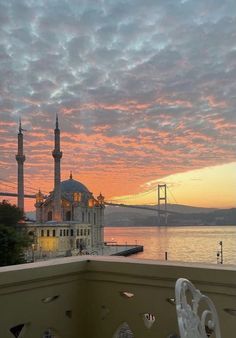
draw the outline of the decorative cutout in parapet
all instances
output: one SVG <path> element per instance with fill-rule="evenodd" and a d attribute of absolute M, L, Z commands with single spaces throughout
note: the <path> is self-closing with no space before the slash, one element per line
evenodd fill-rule
<path fill-rule="evenodd" d="M 54 301 L 59 298 L 59 295 L 54 295 L 56 296 L 47 297 L 42 299 L 41 301 L 44 303 L 49 303 Z"/>
<path fill-rule="evenodd" d="M 142 314 L 142 316 L 145 326 L 149 329 L 151 328 L 154 323 L 156 319 L 154 314 L 149 313 L 146 313 Z"/>
<path fill-rule="evenodd" d="M 71 310 L 67 310 L 66 312 L 65 310 L 65 314 L 68 318 L 72 318 L 72 311 Z"/>
<path fill-rule="evenodd" d="M 44 331 L 42 338 L 60 338 L 60 337 L 54 329 L 50 328 L 48 328 L 48 329 Z"/>
<path fill-rule="evenodd" d="M 172 305 L 174 305 L 175 307 L 176 303 L 175 298 L 173 297 L 171 298 L 167 298 L 166 301 Z"/>
<path fill-rule="evenodd" d="M 101 308 L 101 319 L 104 320 L 110 312 L 110 309 L 108 308 L 104 305 L 102 305 Z"/>
<path fill-rule="evenodd" d="M 125 291 L 121 291 L 120 294 L 122 297 L 130 299 L 130 298 L 134 297 L 134 294 L 130 292 Z"/>
<path fill-rule="evenodd" d="M 225 308 L 224 310 L 226 313 L 231 315 L 232 316 L 236 316 L 236 308 Z"/>
<path fill-rule="evenodd" d="M 125 322 L 121 324 L 116 331 L 112 338 L 134 338 L 134 335 L 129 326 L 129 325 Z"/>
<path fill-rule="evenodd" d="M 19 324 L 15 326 L 9 329 L 11 330 L 8 330 L 12 333 L 15 338 L 19 338 L 23 337 L 23 334 L 25 331 L 26 324 Z"/>

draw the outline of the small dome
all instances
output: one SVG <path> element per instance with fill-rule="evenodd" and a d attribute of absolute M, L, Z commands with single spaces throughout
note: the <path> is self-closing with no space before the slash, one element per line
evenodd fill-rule
<path fill-rule="evenodd" d="M 61 191 L 65 193 L 72 193 L 76 192 L 85 193 L 89 193 L 89 190 L 83 184 L 78 181 L 75 180 L 71 178 L 67 180 L 61 182 Z"/>

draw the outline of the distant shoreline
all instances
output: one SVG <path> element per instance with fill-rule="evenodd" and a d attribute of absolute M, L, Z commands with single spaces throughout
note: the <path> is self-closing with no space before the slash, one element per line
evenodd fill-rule
<path fill-rule="evenodd" d="M 227 226 L 228 227 L 232 226 L 232 227 L 236 226 L 236 224 L 216 224 L 212 225 L 208 224 L 198 224 L 200 225 L 192 224 L 179 224 L 173 225 L 175 224 L 171 224 L 169 225 L 104 225 L 105 228 L 126 228 L 133 227 L 140 228 L 144 227 L 149 228 L 159 227 L 157 228 L 175 227 L 223 227 Z"/>

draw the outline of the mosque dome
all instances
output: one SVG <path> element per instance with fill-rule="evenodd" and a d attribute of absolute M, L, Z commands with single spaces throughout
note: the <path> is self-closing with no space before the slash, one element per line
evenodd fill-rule
<path fill-rule="evenodd" d="M 89 193 L 89 191 L 85 185 L 84 185 L 80 182 L 73 179 L 71 174 L 70 179 L 61 182 L 61 191 L 65 193 L 76 193 L 74 192 L 81 193 Z"/>

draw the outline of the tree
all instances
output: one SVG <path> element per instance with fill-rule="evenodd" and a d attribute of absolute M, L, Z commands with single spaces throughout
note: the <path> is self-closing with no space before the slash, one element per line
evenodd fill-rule
<path fill-rule="evenodd" d="M 19 264 L 25 262 L 24 253 L 25 249 L 31 244 L 31 241 L 23 226 L 17 226 L 17 224 L 23 217 L 23 213 L 20 209 L 15 206 L 4 200 L 3 202 L 0 202 L 0 266 Z"/>
<path fill-rule="evenodd" d="M 23 211 L 14 205 L 11 205 L 8 201 L 4 200 L 1 202 L 0 203 L 0 224 L 2 224 L 8 226 L 16 226 L 16 225 L 19 221 L 23 219 Z"/>

